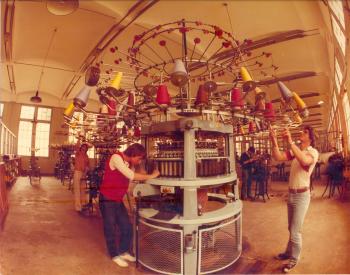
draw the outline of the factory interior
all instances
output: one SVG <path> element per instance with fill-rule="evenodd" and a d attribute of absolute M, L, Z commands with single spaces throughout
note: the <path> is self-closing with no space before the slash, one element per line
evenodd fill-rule
<path fill-rule="evenodd" d="M 1 0 L 0 47 L 0 275 L 50 274 L 54 275 L 157 274 L 350 274 L 350 123 L 349 78 L 350 0 L 248 0 L 221 1 L 131 0 L 127 1 L 39 0 Z"/>

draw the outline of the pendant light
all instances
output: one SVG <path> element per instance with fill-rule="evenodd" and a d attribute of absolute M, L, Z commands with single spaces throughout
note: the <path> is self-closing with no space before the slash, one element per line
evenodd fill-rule
<path fill-rule="evenodd" d="M 42 101 L 41 97 L 39 95 L 39 91 L 42 79 L 44 72 L 44 70 L 48 54 L 50 49 L 55 35 L 57 31 L 57 28 L 55 28 L 52 35 L 47 49 L 46 54 L 44 58 L 43 64 L 41 68 L 40 78 L 39 78 L 37 90 L 35 94 L 35 95 L 30 98 L 30 101 L 34 103 L 41 103 Z"/>
<path fill-rule="evenodd" d="M 46 3 L 47 10 L 51 13 L 51 14 L 60 16 L 64 15 L 68 15 L 72 13 L 78 9 L 79 7 L 79 1 L 77 0 L 47 0 Z"/>
<path fill-rule="evenodd" d="M 42 101 L 41 97 L 39 96 L 39 92 L 37 89 L 35 96 L 32 96 L 30 99 L 31 102 L 36 103 L 41 103 Z"/>

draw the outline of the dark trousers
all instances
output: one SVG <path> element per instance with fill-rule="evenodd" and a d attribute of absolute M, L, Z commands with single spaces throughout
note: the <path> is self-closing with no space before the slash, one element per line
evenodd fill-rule
<path fill-rule="evenodd" d="M 246 199 L 247 197 L 251 197 L 251 193 L 252 177 L 252 173 L 251 169 L 242 169 L 242 182 L 241 193 L 241 197 L 242 199 Z"/>
<path fill-rule="evenodd" d="M 112 258 L 119 255 L 129 251 L 133 234 L 132 230 L 132 226 L 129 220 L 128 214 L 123 202 L 117 202 L 109 200 L 101 194 L 100 197 L 100 210 L 102 215 L 103 221 L 104 233 L 106 244 L 109 254 Z M 119 246 L 117 248 L 116 241 L 116 235 L 117 227 L 119 228 L 120 234 Z"/>

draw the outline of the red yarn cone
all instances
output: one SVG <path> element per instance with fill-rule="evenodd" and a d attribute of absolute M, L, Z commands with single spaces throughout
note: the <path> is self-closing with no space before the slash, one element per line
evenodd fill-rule
<path fill-rule="evenodd" d="M 170 105 L 171 102 L 169 93 L 168 92 L 167 86 L 163 84 L 160 84 L 157 91 L 156 101 L 159 105 L 163 105 L 167 106 Z"/>

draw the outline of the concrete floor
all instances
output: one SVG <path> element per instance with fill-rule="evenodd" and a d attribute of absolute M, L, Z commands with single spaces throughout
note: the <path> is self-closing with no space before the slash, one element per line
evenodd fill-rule
<path fill-rule="evenodd" d="M 47 177 L 42 179 L 41 185 L 31 186 L 27 178 L 19 178 L 10 191 L 10 209 L 3 231 L 0 235 L 0 275 L 48 274 L 53 275 L 60 274 L 64 275 L 113 274 L 153 274 L 140 266 L 137 270 L 133 264 L 128 268 L 120 268 L 107 257 L 104 242 L 101 221 L 99 216 L 81 217 L 73 209 L 73 195 L 67 188 L 54 178 Z M 315 182 L 315 189 L 312 193 L 312 200 L 303 229 L 303 248 L 301 260 L 292 273 L 350 273 L 350 200 L 340 201 L 337 195 L 332 198 L 320 198 L 325 187 L 322 182 Z M 243 252 L 241 257 L 235 264 L 217 274 L 277 273 L 281 273 L 281 263 L 273 259 L 273 256 L 282 251 L 288 238 L 286 204 L 287 183 L 271 183 L 270 190 L 271 199 L 264 203 L 260 201 L 244 201 L 243 216 Z"/>

